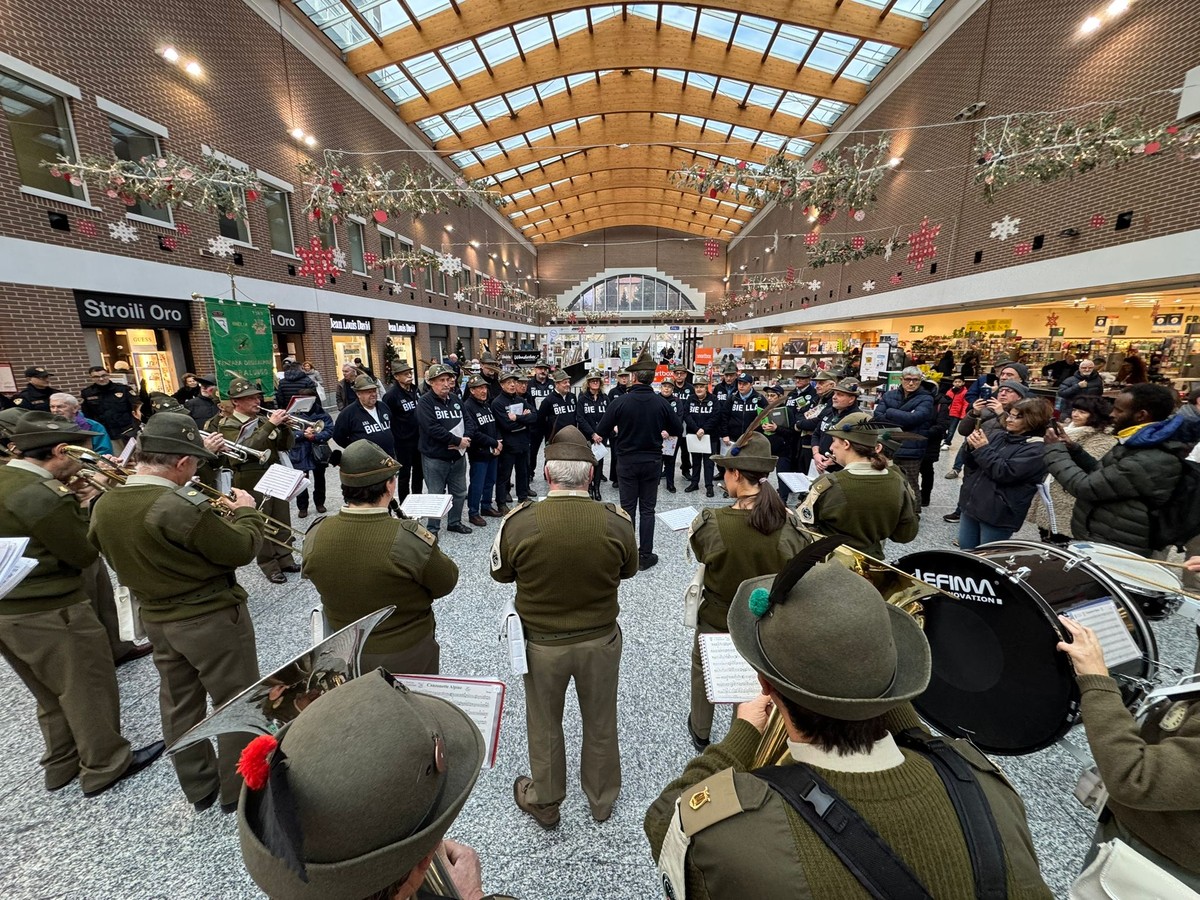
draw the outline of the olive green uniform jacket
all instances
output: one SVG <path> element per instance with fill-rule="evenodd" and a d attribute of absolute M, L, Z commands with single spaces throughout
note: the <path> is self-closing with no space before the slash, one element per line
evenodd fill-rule
<path fill-rule="evenodd" d="M 753 897 L 768 900 L 805 900 L 811 898 L 854 900 L 870 896 L 853 875 L 780 795 L 750 773 L 760 738 L 758 730 L 744 720 L 735 720 L 725 740 L 706 749 L 656 800 L 645 815 L 644 828 L 657 860 L 679 801 L 684 831 L 690 839 L 685 866 L 687 899 L 698 900 Z M 879 834 L 906 863 L 934 898 L 970 898 L 975 893 L 968 851 L 953 806 L 932 764 L 920 754 L 904 749 L 904 763 L 883 771 L 849 772 L 813 767 Z M 1042 880 L 1020 797 L 987 758 L 963 742 L 955 742 L 956 749 L 970 762 L 984 790 L 1004 845 L 1009 898 L 1049 898 L 1053 896 Z M 888 714 L 891 733 L 920 725 L 910 705 L 905 704 Z M 690 799 L 706 787 L 709 799 L 692 811 Z"/>
<path fill-rule="evenodd" d="M 363 649 L 366 654 L 381 655 L 408 649 L 435 631 L 432 601 L 449 594 L 458 583 L 459 567 L 438 547 L 436 536 L 414 519 L 393 519 L 386 508 L 343 509 L 310 528 L 305 537 L 302 577 L 312 581 L 320 594 L 332 630 L 339 630 L 386 605 L 396 605 L 396 611 L 374 628 Z"/>
<path fill-rule="evenodd" d="M 869 556 L 882 560 L 884 539 L 906 544 L 916 538 L 919 526 L 919 510 L 909 482 L 897 466 L 881 471 L 873 469 L 869 463 L 853 462 L 847 467 L 834 473 L 825 473 L 816 480 L 798 511 L 801 522 L 826 536 L 840 535 L 846 537 L 849 545 Z"/>
<path fill-rule="evenodd" d="M 264 415 L 256 416 L 258 424 L 252 430 L 248 425 L 255 419 L 249 418 L 243 420 L 234 415 L 217 415 L 204 424 L 204 430 L 218 432 L 228 441 L 258 450 L 270 449 L 272 453 L 263 464 L 251 459 L 243 463 L 231 463 L 233 474 L 233 487 L 251 491 L 271 464 L 279 462 L 280 456 L 294 446 L 295 438 L 292 431 L 286 424 L 278 426 L 271 425 Z"/>

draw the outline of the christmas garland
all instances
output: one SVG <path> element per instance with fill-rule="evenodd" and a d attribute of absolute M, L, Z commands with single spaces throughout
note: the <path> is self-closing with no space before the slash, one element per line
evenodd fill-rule
<path fill-rule="evenodd" d="M 764 296 L 768 293 L 785 292 L 797 287 L 796 281 L 790 281 L 782 277 L 751 276 L 742 283 L 741 291 L 755 293 Z"/>
<path fill-rule="evenodd" d="M 1011 116 L 977 134 L 975 143 L 976 163 L 975 183 L 983 186 L 984 199 L 990 203 L 1005 186 L 1027 182 L 1047 183 L 1065 177 L 1080 175 L 1101 167 L 1116 167 L 1129 160 L 1160 155 L 1164 150 L 1176 148 L 1189 153 L 1193 159 L 1200 157 L 1200 124 L 1184 126 L 1174 124 L 1147 126 L 1138 118 L 1126 125 L 1118 124 L 1118 108 L 1112 108 L 1097 120 L 1081 123 L 1056 121 L 1049 115 Z"/>
<path fill-rule="evenodd" d="M 892 238 L 888 240 L 878 239 L 867 241 L 860 237 L 845 241 L 836 241 L 826 240 L 807 248 L 809 267 L 818 268 L 829 265 L 842 265 L 867 259 L 876 256 L 884 255 L 890 258 L 891 253 L 906 247 L 908 242 L 904 239 Z"/>
<path fill-rule="evenodd" d="M 376 269 L 393 268 L 409 268 L 413 270 L 422 272 L 428 268 L 436 268 L 438 264 L 438 256 L 430 252 L 415 248 L 380 259 L 376 263 Z"/>
<path fill-rule="evenodd" d="M 773 202 L 788 206 L 798 204 L 817 215 L 828 214 L 840 208 L 859 210 L 867 208 L 875 202 L 878 185 L 889 168 L 887 155 L 889 140 L 885 134 L 874 145 L 858 144 L 844 151 L 840 149 L 819 154 L 811 163 L 778 153 L 761 166 L 740 161 L 735 164 L 719 163 L 714 166 L 696 165 L 670 173 L 674 183 L 714 198 L 721 194 L 736 195 L 738 201 L 760 206 Z"/>
<path fill-rule="evenodd" d="M 76 162 L 60 156 L 55 162 L 42 161 L 41 166 L 48 168 L 52 176 L 63 178 L 75 186 L 86 184 L 111 198 L 120 200 L 130 207 L 143 202 L 156 207 L 175 209 L 185 203 L 201 211 L 217 211 L 232 219 L 246 214 L 246 201 L 255 201 L 263 187 L 255 173 L 229 165 L 212 156 L 203 156 L 199 162 L 193 162 L 173 153 L 162 156 L 144 156 L 137 160 L 124 160 L 87 155 Z"/>
<path fill-rule="evenodd" d="M 329 150 L 321 161 L 305 160 L 298 168 L 311 193 L 306 208 L 311 219 L 327 217 L 336 222 L 350 213 L 381 223 L 398 214 L 406 214 L 415 218 L 425 214 L 447 211 L 451 206 L 465 207 L 474 204 L 502 207 L 506 201 L 499 194 L 487 190 L 486 183 L 479 181 L 469 182 L 459 176 L 451 181 L 424 167 L 414 169 L 403 162 L 394 169 L 385 170 L 377 165 L 362 167 L 342 165 L 342 155 Z"/>

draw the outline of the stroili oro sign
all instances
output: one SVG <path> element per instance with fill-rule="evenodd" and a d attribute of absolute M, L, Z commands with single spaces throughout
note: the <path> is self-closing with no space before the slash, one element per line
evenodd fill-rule
<path fill-rule="evenodd" d="M 249 303 L 205 297 L 207 324 L 215 363 L 217 382 L 222 395 L 228 396 L 230 384 L 234 378 L 243 378 L 260 385 L 266 398 L 273 397 L 275 384 L 273 355 L 272 310 L 265 304 Z"/>
<path fill-rule="evenodd" d="M 76 290 L 74 295 L 81 325 L 88 327 L 105 327 L 186 330 L 193 326 L 189 301 L 182 301 Z"/>

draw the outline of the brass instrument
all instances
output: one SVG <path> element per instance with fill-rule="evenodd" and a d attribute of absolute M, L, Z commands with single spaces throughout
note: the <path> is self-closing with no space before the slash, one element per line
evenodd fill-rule
<path fill-rule="evenodd" d="M 302 553 L 300 548 L 288 542 L 288 538 L 295 539 L 297 532 L 291 525 L 267 515 L 259 509 L 259 513 L 265 523 L 264 539 L 298 556 Z M 194 478 L 189 485 L 208 497 L 212 508 L 222 517 L 231 517 L 233 513 L 230 507 L 221 501 L 232 500 L 231 496 Z"/>
<path fill-rule="evenodd" d="M 272 451 L 269 449 L 259 450 L 224 439 L 223 448 L 218 452 L 236 462 L 246 462 L 252 458 L 261 464 L 266 462 Z M 200 431 L 201 438 L 207 438 L 217 433 Z"/>
<path fill-rule="evenodd" d="M 309 428 L 313 428 L 319 430 L 323 429 L 323 423 L 319 421 L 309 420 L 288 414 L 284 422 L 291 428 L 303 431 Z"/>
<path fill-rule="evenodd" d="M 81 463 L 81 469 L 72 477 L 72 481 L 79 481 L 101 493 L 111 489 L 113 483 L 124 484 L 127 478 L 133 472 L 82 445 L 68 445 L 63 449 L 66 454 Z"/>

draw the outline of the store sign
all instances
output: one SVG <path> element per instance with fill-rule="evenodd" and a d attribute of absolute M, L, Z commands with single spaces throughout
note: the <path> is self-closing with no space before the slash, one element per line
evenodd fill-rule
<path fill-rule="evenodd" d="M 74 295 L 81 325 L 89 327 L 134 327 L 183 330 L 190 329 L 192 323 L 190 305 L 187 301 L 159 299 L 77 290 Z"/>
<path fill-rule="evenodd" d="M 1003 332 L 1012 329 L 1012 319 L 990 319 L 988 320 L 969 320 L 965 327 L 967 332 Z"/>
<path fill-rule="evenodd" d="M 372 329 L 372 319 L 347 316 L 330 315 L 330 331 L 347 333 L 370 333 Z"/>
<path fill-rule="evenodd" d="M 1182 329 L 1184 322 L 1184 317 L 1183 313 L 1172 313 L 1170 314 L 1158 314 L 1153 316 L 1152 321 L 1152 332 L 1176 332 Z"/>
<path fill-rule="evenodd" d="M 539 357 L 538 351 L 515 351 L 511 353 L 514 364 L 523 365 L 532 365 Z"/>
<path fill-rule="evenodd" d="M 1109 317 L 1105 315 L 1099 315 L 1094 318 L 1093 333 L 1103 333 L 1108 329 Z"/>
<path fill-rule="evenodd" d="M 305 314 L 301 311 L 284 310 L 276 308 L 271 311 L 271 322 L 274 332 L 289 334 L 301 334 L 306 332 Z"/>
<path fill-rule="evenodd" d="M 388 333 L 392 335 L 417 335 L 417 328 L 416 324 L 412 323 L 392 320 L 388 320 Z"/>
<path fill-rule="evenodd" d="M 924 324 L 914 324 L 910 326 L 909 333 L 924 333 Z"/>

